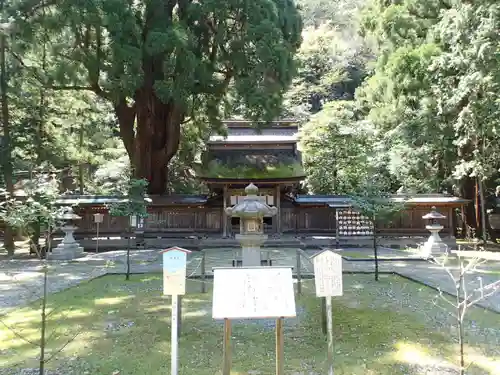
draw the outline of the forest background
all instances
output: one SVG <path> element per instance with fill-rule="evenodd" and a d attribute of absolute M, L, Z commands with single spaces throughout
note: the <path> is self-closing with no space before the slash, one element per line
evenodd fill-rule
<path fill-rule="evenodd" d="M 53 172 L 61 179 L 65 191 L 83 194 L 123 194 L 130 176 L 150 178 L 149 192 L 194 194 L 207 192 L 195 175 L 209 135 L 220 130 L 224 118 L 270 119 L 295 117 L 300 123 L 300 142 L 307 179 L 301 190 L 317 194 L 355 194 L 374 181 L 386 192 L 428 193 L 445 192 L 475 201 L 465 212 L 465 222 L 477 233 L 481 233 L 480 196 L 491 197 L 500 181 L 500 97 L 500 6 L 496 0 L 297 0 L 298 10 L 291 0 L 209 0 L 205 1 L 115 0 L 0 0 L 1 163 L 0 186 L 12 192 L 35 174 Z"/>

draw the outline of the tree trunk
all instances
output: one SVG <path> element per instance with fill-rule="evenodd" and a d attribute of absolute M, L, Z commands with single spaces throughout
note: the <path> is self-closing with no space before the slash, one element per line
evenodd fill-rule
<path fill-rule="evenodd" d="M 83 125 L 81 125 L 79 131 L 79 144 L 80 158 L 78 166 L 78 177 L 79 191 L 80 195 L 84 195 L 84 168 L 83 161 L 81 158 L 81 154 L 83 149 L 84 137 L 84 130 Z"/>
<path fill-rule="evenodd" d="M 374 215 L 372 219 L 373 240 L 374 255 L 375 267 L 375 281 L 379 281 L 379 266 L 378 261 L 377 232 L 377 227 L 376 216 Z"/>
<path fill-rule="evenodd" d="M 480 212 L 479 210 L 480 216 L 481 235 L 483 242 L 483 243 L 486 247 L 488 237 L 487 234 L 486 203 L 484 188 L 484 184 L 480 177 L 478 177 L 477 180 L 477 184 L 479 191 L 479 200 Z"/>
<path fill-rule="evenodd" d="M 168 181 L 167 165 L 178 150 L 180 139 L 180 130 L 184 115 L 172 101 L 164 103 L 158 98 L 152 89 L 142 89 L 137 92 L 134 106 L 127 106 L 124 100 L 114 108 L 120 125 L 120 133 L 130 159 L 134 178 L 145 179 L 149 182 L 148 193 L 154 195 L 165 194 Z"/>
<path fill-rule="evenodd" d="M 3 151 L 1 158 L 6 188 L 11 197 L 14 192 L 12 157 L 12 149 L 10 131 L 8 99 L 7 93 L 8 89 L 6 66 L 7 37 L 5 33 L 0 34 L 0 74 L 1 106 L 3 133 L 3 139 L 0 143 L 1 148 Z M 6 224 L 4 234 L 4 244 L 9 256 L 13 256 L 15 247 L 14 240 L 14 231 L 10 226 Z M 0 10 L 4 11 L 4 0 L 2 0 L 0 4 Z"/>
<path fill-rule="evenodd" d="M 470 228 L 476 232 L 476 237 L 478 234 L 478 218 L 476 217 L 476 213 L 475 204 L 477 197 L 476 190 L 476 186 L 475 179 L 470 177 L 465 177 L 461 184 L 461 197 L 463 198 L 472 200 L 474 203 L 466 205 L 463 210 L 464 215 L 463 219 L 464 223 L 467 227 L 464 233 L 465 237 L 471 237 Z"/>

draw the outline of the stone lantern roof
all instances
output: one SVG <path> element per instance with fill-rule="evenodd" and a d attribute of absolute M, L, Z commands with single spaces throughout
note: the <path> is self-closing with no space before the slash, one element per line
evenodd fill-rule
<path fill-rule="evenodd" d="M 427 214 L 421 217 L 424 219 L 429 220 L 434 220 L 445 219 L 446 217 L 437 211 L 435 206 L 433 206 L 430 213 Z"/>
<path fill-rule="evenodd" d="M 81 219 L 81 217 L 74 213 L 73 209 L 70 206 L 60 217 L 58 218 L 66 221 L 79 220 Z"/>
<path fill-rule="evenodd" d="M 271 207 L 259 200 L 257 195 L 259 188 L 252 183 L 250 183 L 245 189 L 246 196 L 244 197 L 243 201 L 232 207 L 226 208 L 226 213 L 230 216 L 244 218 L 256 218 L 269 217 L 273 216 L 277 214 L 277 207 Z"/>

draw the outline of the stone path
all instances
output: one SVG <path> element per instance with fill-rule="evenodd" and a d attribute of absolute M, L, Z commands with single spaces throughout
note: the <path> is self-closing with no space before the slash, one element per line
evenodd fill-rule
<path fill-rule="evenodd" d="M 115 251 L 98 254 L 89 254 L 85 257 L 69 262 L 51 261 L 49 273 L 49 292 L 56 292 L 108 273 L 124 273 L 126 269 L 126 251 Z M 31 259 L 25 260 L 5 260 L 0 262 L 0 311 L 4 312 L 40 298 L 42 277 L 40 261 Z M 380 249 L 381 257 L 394 257 L 402 260 L 394 261 L 381 260 L 379 269 L 383 272 L 395 272 L 401 275 L 453 294 L 454 290 L 453 284 L 448 274 L 438 266 L 422 260 L 415 260 L 415 256 L 407 252 L 389 249 Z M 133 273 L 141 273 L 162 272 L 161 257 L 158 250 L 131 251 L 131 269 Z M 234 249 L 207 249 L 205 260 L 205 273 L 210 276 L 214 267 L 230 267 Z M 476 284 L 469 289 L 473 290 L 478 284 L 477 277 L 481 276 L 484 284 L 500 280 L 500 262 L 489 262 L 473 274 L 468 276 L 468 280 Z M 297 267 L 297 249 L 269 249 L 273 265 Z M 353 258 L 343 262 L 345 272 L 374 272 L 374 263 L 370 261 L 361 261 Z M 187 274 L 191 277 L 199 277 L 202 273 L 201 253 L 195 252 L 189 256 Z M 313 255 L 317 250 L 302 251 L 301 260 L 301 274 L 305 277 L 313 275 L 312 264 L 304 258 Z M 500 312 L 500 289 L 497 294 L 482 302 L 482 306 Z M 372 250 L 354 250 L 359 254 L 366 254 L 367 258 L 372 255 Z M 349 249 L 346 253 L 352 253 L 354 249 Z"/>

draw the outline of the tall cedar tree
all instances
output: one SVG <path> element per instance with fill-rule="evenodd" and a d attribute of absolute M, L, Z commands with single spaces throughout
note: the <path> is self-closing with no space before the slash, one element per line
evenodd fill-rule
<path fill-rule="evenodd" d="M 187 122 L 219 124 L 228 92 L 233 93 L 233 99 L 245 108 L 244 115 L 251 119 L 270 120 L 279 114 L 283 95 L 294 75 L 294 54 L 300 46 L 302 25 L 299 13 L 292 0 L 63 0 L 25 0 L 20 2 L 18 22 L 19 38 L 36 44 L 36 33 L 42 30 L 49 34 L 51 49 L 50 56 L 53 68 L 44 79 L 48 89 L 89 90 L 112 102 L 120 128 L 120 134 L 133 166 L 135 178 L 149 180 L 148 191 L 151 195 L 164 193 L 168 177 L 167 165 L 178 150 L 182 124 Z"/>

